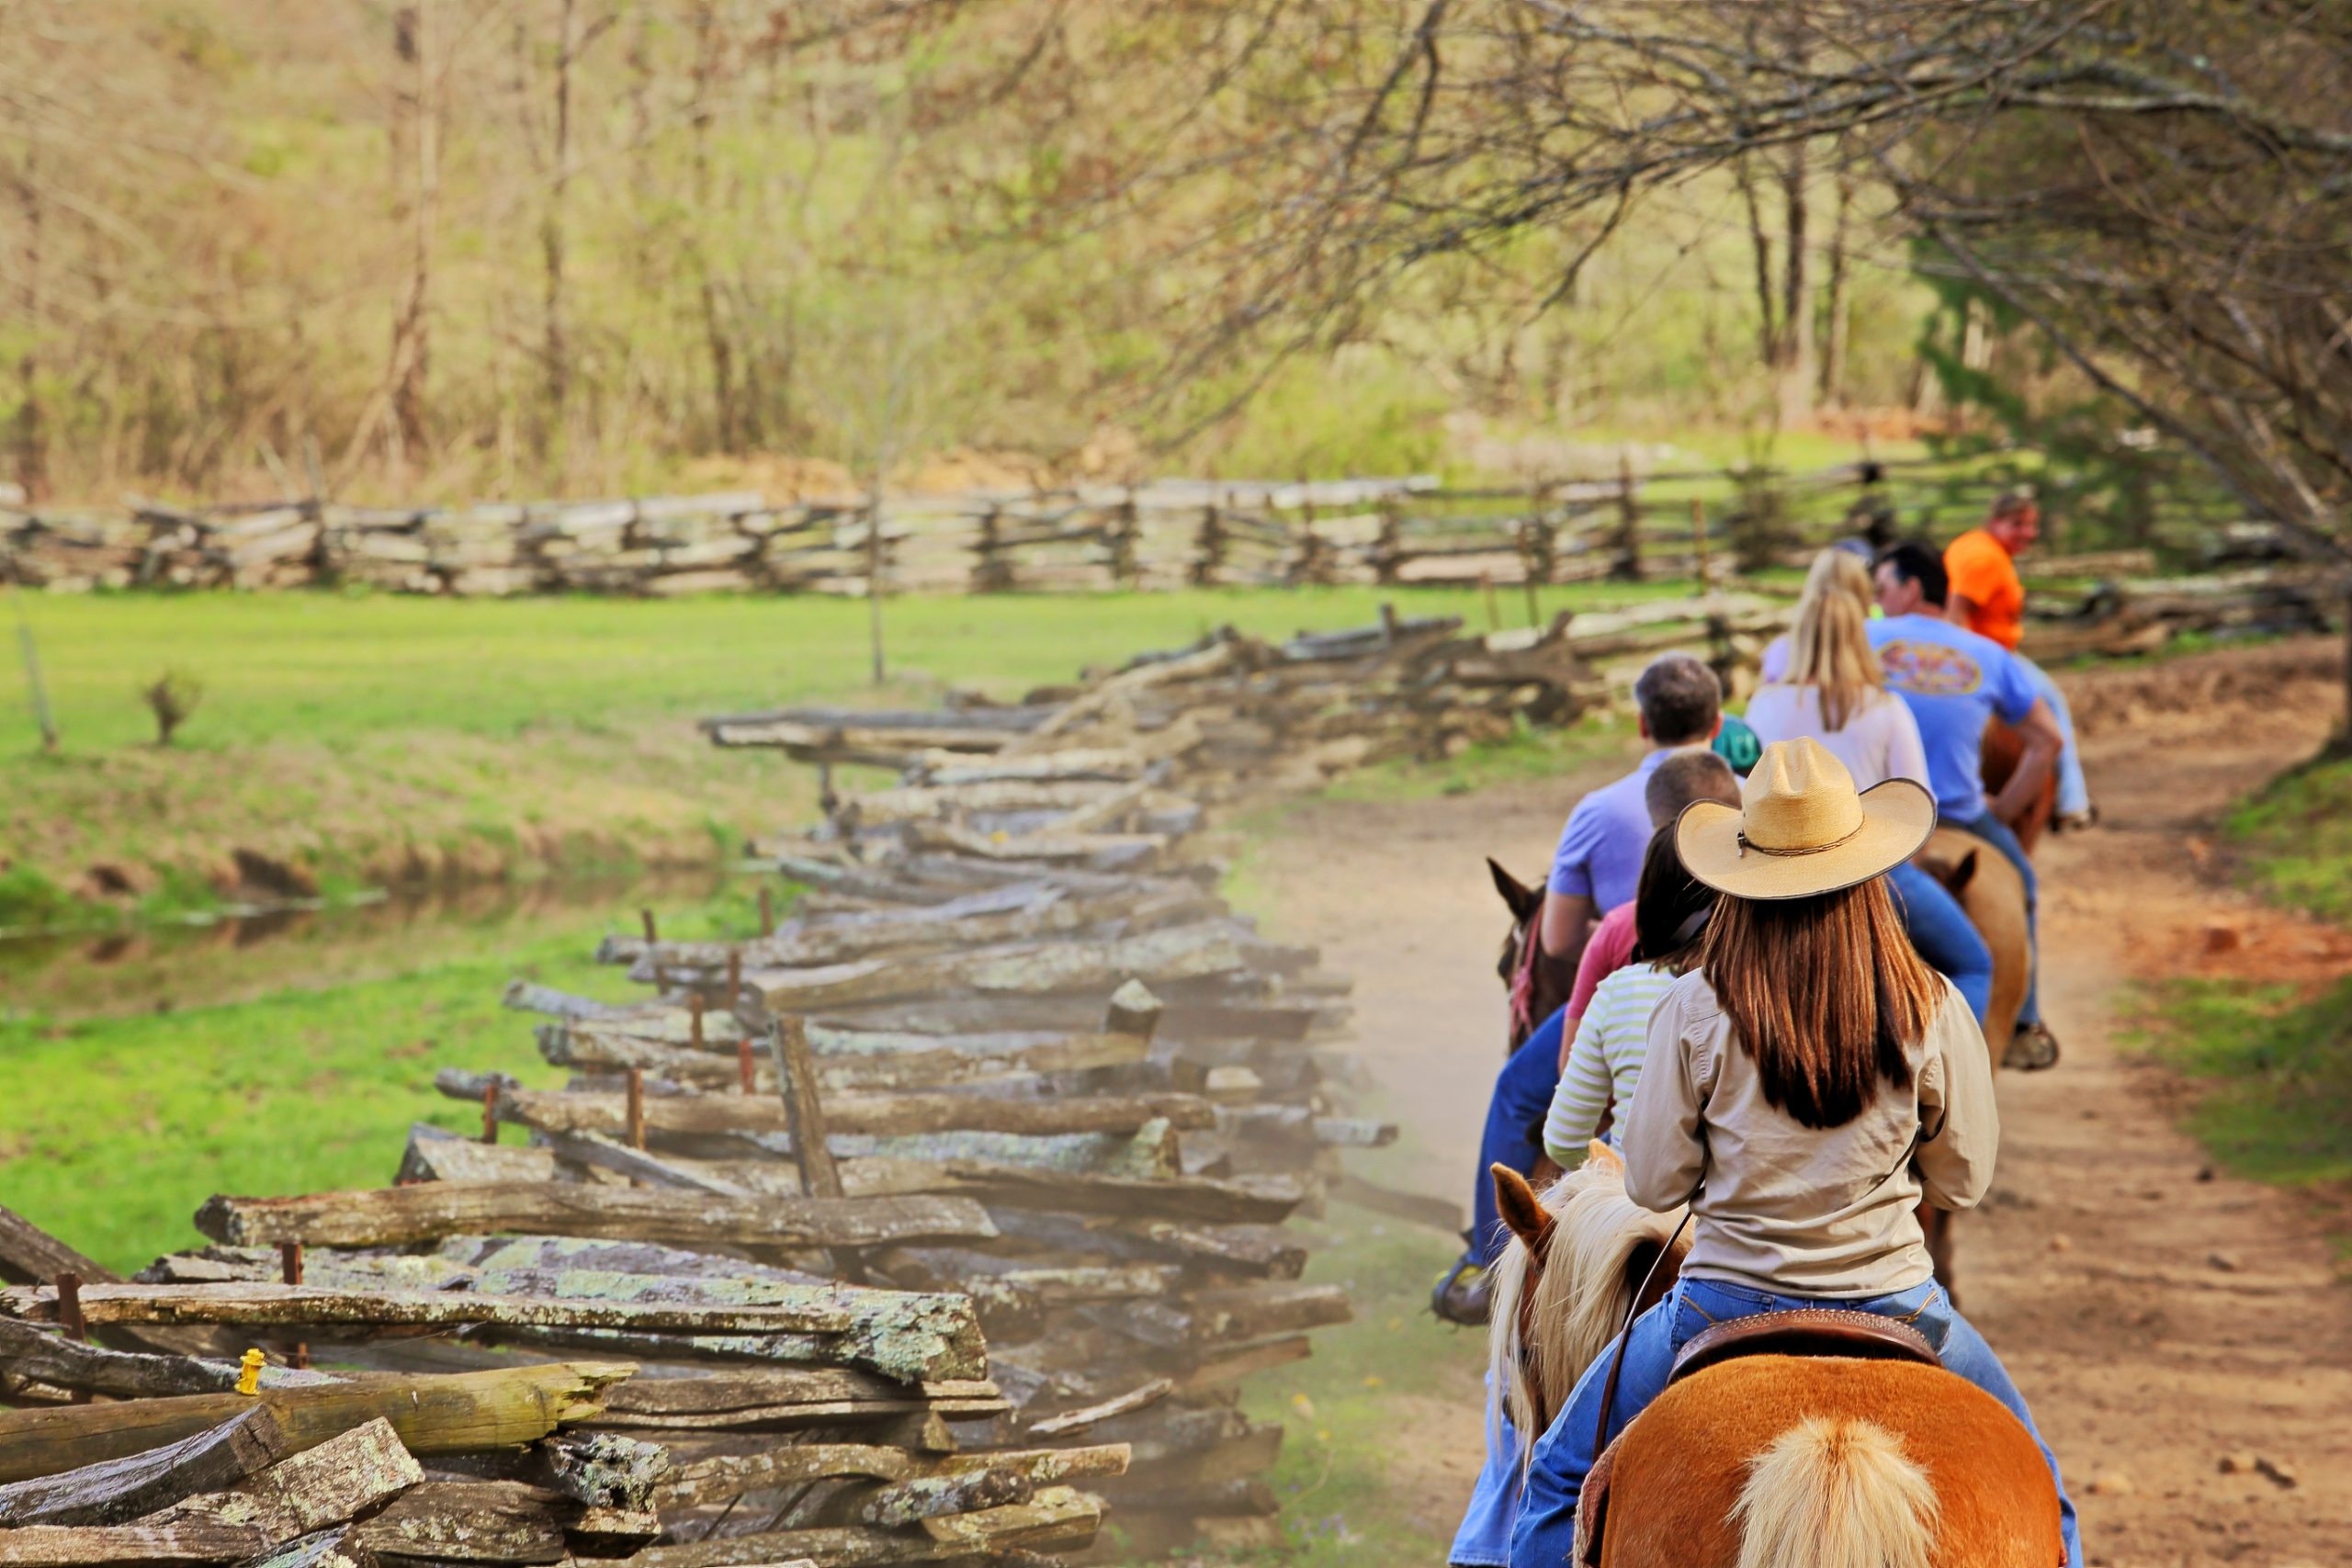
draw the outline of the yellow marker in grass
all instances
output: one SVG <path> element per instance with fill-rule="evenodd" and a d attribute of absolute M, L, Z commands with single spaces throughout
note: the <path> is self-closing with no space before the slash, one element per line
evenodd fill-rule
<path fill-rule="evenodd" d="M 246 1349 L 242 1358 L 242 1368 L 234 1391 L 243 1395 L 257 1395 L 259 1389 L 259 1377 L 266 1361 L 265 1353 L 256 1348 Z"/>

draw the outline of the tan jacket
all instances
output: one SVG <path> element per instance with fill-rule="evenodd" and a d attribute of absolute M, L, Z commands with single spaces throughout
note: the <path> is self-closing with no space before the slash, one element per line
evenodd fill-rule
<path fill-rule="evenodd" d="M 1907 1092 L 1882 1082 L 1877 1098 L 1853 1122 L 1827 1130 L 1807 1128 L 1765 1101 L 1753 1058 L 1740 1047 L 1702 972 L 1679 978 L 1652 1015 L 1642 1074 L 1621 1134 L 1628 1195 L 1654 1212 L 1671 1209 L 1704 1181 L 1692 1205 L 1693 1247 L 1682 1272 L 1788 1295 L 1854 1299 L 1893 1293 L 1924 1282 L 1933 1270 L 1914 1211 L 1923 1190 L 1936 1206 L 1957 1210 L 1974 1206 L 1990 1184 L 1999 1138 L 1988 1049 L 1970 1010 L 1950 983 L 1922 1040 L 1908 1052 L 1915 1080 Z M 1923 1122 L 1931 1134 L 1907 1162 L 1904 1153 Z"/>

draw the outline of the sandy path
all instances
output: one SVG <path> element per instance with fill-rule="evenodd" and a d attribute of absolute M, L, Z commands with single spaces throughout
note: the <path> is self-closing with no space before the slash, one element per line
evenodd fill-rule
<path fill-rule="evenodd" d="M 2120 1568 L 2222 1562 L 2281 1567 L 2352 1562 L 2352 1300 L 2337 1283 L 2319 1208 L 2211 1171 L 2171 1118 L 2184 1091 L 2169 1072 L 2116 1050 L 2132 978 L 2194 973 L 2317 978 L 2352 969 L 2352 935 L 2281 917 L 2217 886 L 2203 869 L 2209 824 L 2228 801 L 2313 749 L 2334 710 L 2330 648 L 2307 646 L 2217 655 L 2146 671 L 2105 671 L 2073 685 L 2103 827 L 2045 845 L 2047 1010 L 2068 1052 L 2057 1072 L 2003 1077 L 2004 1160 L 1994 1201 L 1962 1227 L 1960 1280 L 1971 1314 L 2007 1359 L 2065 1466 L 2083 1514 L 2090 1560 Z M 1492 970 L 1503 919 L 1480 857 L 1491 852 L 1525 876 L 1541 870 L 1567 805 L 1607 771 L 1559 782 L 1413 803 L 1321 803 L 1304 810 L 1262 863 L 1283 934 L 1321 945 L 1332 967 L 1357 977 L 1362 1048 L 1419 1157 L 1414 1184 L 1445 1197 L 1462 1196 L 1502 1039 L 1502 998 Z M 1422 1442 L 1450 1450 L 1402 1468 L 1420 1484 L 1467 1486 L 1457 1453 L 1476 1455 L 1476 1339 L 1463 1337 L 1464 1406 L 1415 1422 Z M 2285 1463 L 2299 1483 L 2220 1472 L 2221 1456 L 2243 1450 Z"/>

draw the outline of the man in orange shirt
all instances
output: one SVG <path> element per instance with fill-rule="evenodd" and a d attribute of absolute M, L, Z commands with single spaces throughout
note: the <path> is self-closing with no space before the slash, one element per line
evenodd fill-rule
<path fill-rule="evenodd" d="M 2016 655 L 2022 636 L 2025 593 L 2015 559 L 2038 539 L 2040 516 L 2031 489 L 2020 487 L 1998 497 L 1985 524 L 1956 537 L 1945 551 L 1944 561 L 1949 581 L 1948 620 L 1994 641 Z M 2033 662 L 2018 654 L 2017 659 L 2052 710 L 2065 736 L 2057 764 L 2059 782 L 2053 826 L 2062 829 L 2087 828 L 2097 817 L 2082 770 L 2070 714 L 2055 682 Z"/>

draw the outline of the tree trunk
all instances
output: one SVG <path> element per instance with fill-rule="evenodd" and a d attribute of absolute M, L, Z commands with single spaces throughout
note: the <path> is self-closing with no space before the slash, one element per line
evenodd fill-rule
<path fill-rule="evenodd" d="M 1781 322 L 1776 366 L 1780 415 L 1784 425 L 1802 420 L 1812 412 L 1815 377 L 1815 307 L 1809 270 L 1809 212 L 1806 186 L 1809 164 L 1804 143 L 1797 141 L 1787 150 L 1781 178 L 1785 220 L 1782 250 Z"/>
<path fill-rule="evenodd" d="M 575 24 L 576 0 L 558 0 L 558 28 L 554 71 L 553 163 L 546 209 L 542 218 L 541 244 L 545 271 L 545 384 L 548 426 L 546 436 L 550 450 L 561 450 L 571 373 L 565 315 L 566 256 L 564 213 L 571 168 L 571 80 L 577 39 Z"/>
<path fill-rule="evenodd" d="M 717 444 L 721 452 L 737 450 L 739 428 L 734 344 L 729 338 L 707 243 L 698 229 L 691 243 L 704 334 L 711 366 Z M 710 211 L 711 175 L 709 137 L 714 112 L 712 99 L 718 71 L 718 37 L 714 6 L 706 0 L 695 7 L 693 22 L 696 48 L 692 78 L 694 97 L 690 114 L 693 189 L 696 217 Z"/>
<path fill-rule="evenodd" d="M 396 324 L 393 352 L 390 431 L 395 463 L 406 463 L 412 452 L 422 456 L 427 446 L 426 390 L 430 359 L 430 291 L 439 196 L 439 104 L 434 23 L 436 0 L 418 0 L 414 6 L 395 15 L 395 46 L 403 62 L 412 67 L 410 96 L 414 165 L 414 199 L 412 210 L 412 270 Z"/>
<path fill-rule="evenodd" d="M 1850 328 L 1851 300 L 1848 268 L 1850 220 L 1855 181 L 1850 172 L 1841 169 L 1837 178 L 1837 205 L 1827 259 L 1826 295 L 1826 333 L 1820 376 L 1820 392 L 1823 402 L 1841 408 L 1846 403 L 1846 376 Z"/>
<path fill-rule="evenodd" d="M 27 152 L 16 189 L 22 232 L 22 297 L 25 345 L 17 365 L 20 400 L 15 429 L 15 473 L 28 504 L 45 501 L 50 494 L 45 423 L 40 399 L 39 350 L 42 305 L 43 208 L 40 196 L 40 146 L 36 133 L 28 126 Z"/>
<path fill-rule="evenodd" d="M 1746 210 L 1751 245 L 1754 284 L 1759 310 L 1758 346 L 1758 363 L 1769 369 L 1778 365 L 1780 329 L 1777 295 L 1773 286 L 1772 241 L 1764 225 L 1763 215 L 1751 168 L 1743 159 L 1736 169 L 1737 185 Z"/>

